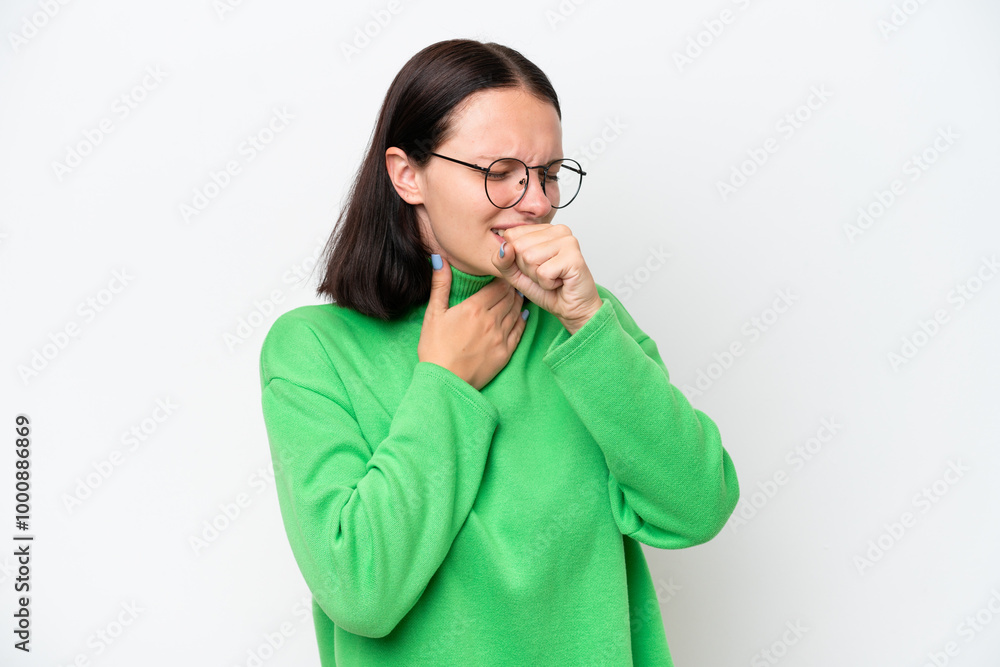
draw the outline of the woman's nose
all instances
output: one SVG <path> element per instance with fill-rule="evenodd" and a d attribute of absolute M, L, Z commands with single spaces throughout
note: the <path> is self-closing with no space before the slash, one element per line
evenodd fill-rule
<path fill-rule="evenodd" d="M 515 208 L 524 213 L 532 215 L 536 217 L 542 217 L 548 213 L 552 207 L 551 203 L 544 192 L 541 183 L 540 177 L 535 173 L 531 173 L 526 184 L 527 190 L 522 198 Z"/>

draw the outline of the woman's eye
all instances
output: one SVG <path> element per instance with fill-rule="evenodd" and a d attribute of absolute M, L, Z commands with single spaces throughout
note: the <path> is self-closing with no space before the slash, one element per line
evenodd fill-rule
<path fill-rule="evenodd" d="M 491 171 L 487 173 L 487 178 L 493 180 L 501 180 L 505 178 L 509 175 L 509 172 L 499 172 Z"/>

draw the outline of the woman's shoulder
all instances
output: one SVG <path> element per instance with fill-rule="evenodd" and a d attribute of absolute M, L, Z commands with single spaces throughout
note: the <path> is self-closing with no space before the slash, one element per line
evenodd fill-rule
<path fill-rule="evenodd" d="M 289 327 L 300 327 L 304 325 L 315 327 L 325 327 L 336 326 L 344 321 L 347 309 L 341 307 L 334 303 L 311 304 L 295 307 L 281 314 L 271 325 L 271 331 L 283 329 Z"/>
<path fill-rule="evenodd" d="M 271 325 L 263 344 L 264 348 L 299 346 L 320 346 L 330 353 L 340 346 L 353 350 L 358 344 L 373 345 L 384 339 L 393 337 L 398 330 L 411 328 L 415 321 L 419 327 L 419 319 L 406 317 L 391 321 L 383 321 L 335 303 L 305 305 L 293 308 L 280 315 Z"/>
<path fill-rule="evenodd" d="M 303 305 L 293 308 L 280 315 L 271 325 L 265 339 L 265 347 L 269 341 L 291 339 L 300 340 L 304 337 L 314 337 L 320 340 L 334 340 L 342 333 L 372 328 L 372 318 L 368 318 L 354 310 L 332 303 Z"/>
<path fill-rule="evenodd" d="M 359 319 L 369 319 L 352 310 L 331 303 L 305 305 L 293 308 L 278 316 L 271 325 L 261 345 L 260 359 L 262 383 L 274 376 L 293 376 L 298 377 L 315 373 L 329 366 L 338 366 L 346 352 L 358 347 L 352 342 L 359 337 L 369 341 L 378 334 L 364 323 L 359 323 Z"/>

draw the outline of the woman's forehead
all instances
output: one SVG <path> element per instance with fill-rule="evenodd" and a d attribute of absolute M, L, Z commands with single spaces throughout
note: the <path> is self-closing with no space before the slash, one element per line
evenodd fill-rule
<path fill-rule="evenodd" d="M 555 107 L 551 102 L 542 99 L 521 88 L 483 89 L 468 96 L 456 109 L 455 123 L 467 126 L 483 123 L 516 122 L 544 122 L 559 125 L 559 117 Z"/>
<path fill-rule="evenodd" d="M 517 156 L 511 151 L 538 153 L 544 157 L 553 152 L 560 153 L 562 136 L 561 124 L 555 106 L 521 89 L 488 89 L 470 95 L 451 123 L 448 144 L 465 146 L 470 157 L 482 159 Z"/>

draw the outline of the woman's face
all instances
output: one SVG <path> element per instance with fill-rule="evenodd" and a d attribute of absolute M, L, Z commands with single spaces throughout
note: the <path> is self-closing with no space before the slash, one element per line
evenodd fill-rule
<path fill-rule="evenodd" d="M 414 176 L 421 201 L 416 207 L 423 239 L 433 252 L 440 254 L 459 270 L 476 275 L 500 275 L 491 260 L 504 240 L 490 230 L 497 227 L 507 228 L 523 224 L 550 223 L 556 212 L 542 190 L 538 178 L 538 170 L 531 170 L 527 192 L 515 206 L 504 210 L 496 207 L 487 199 L 483 172 L 437 157 L 432 157 L 422 169 L 416 169 Z M 484 89 L 470 96 L 454 117 L 448 139 L 437 147 L 434 152 L 486 168 L 498 157 L 517 157 L 529 166 L 545 165 L 563 156 L 561 122 L 554 106 L 521 89 Z"/>

